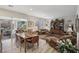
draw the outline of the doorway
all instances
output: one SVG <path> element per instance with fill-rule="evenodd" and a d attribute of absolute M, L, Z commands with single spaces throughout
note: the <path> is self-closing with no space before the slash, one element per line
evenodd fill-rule
<path fill-rule="evenodd" d="M 9 19 L 11 20 L 5 19 L 0 19 L 0 28 L 2 31 L 2 40 L 1 38 L 2 47 L 0 47 L 2 50 L 1 52 L 6 53 L 11 53 L 16 52 L 14 53 L 19 52 L 18 48 L 16 46 L 16 41 L 15 43 L 16 38 L 15 35 L 17 28 L 19 28 L 23 30 L 26 30 L 27 28 L 27 20 L 23 20 L 22 18 L 22 20 L 18 19 Z"/>

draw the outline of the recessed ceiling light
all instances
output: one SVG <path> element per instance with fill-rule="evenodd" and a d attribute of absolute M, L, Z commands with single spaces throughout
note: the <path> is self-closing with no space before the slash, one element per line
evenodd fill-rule
<path fill-rule="evenodd" d="M 12 5 L 7 5 L 10 7 L 15 7 Z"/>
<path fill-rule="evenodd" d="M 31 11 L 32 11 L 32 9 L 28 9 Z"/>

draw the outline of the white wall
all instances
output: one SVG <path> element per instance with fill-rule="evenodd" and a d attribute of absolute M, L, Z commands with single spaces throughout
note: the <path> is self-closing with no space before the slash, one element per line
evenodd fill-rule
<path fill-rule="evenodd" d="M 77 6 L 77 10 L 76 14 L 78 14 L 79 16 L 79 6 Z"/>

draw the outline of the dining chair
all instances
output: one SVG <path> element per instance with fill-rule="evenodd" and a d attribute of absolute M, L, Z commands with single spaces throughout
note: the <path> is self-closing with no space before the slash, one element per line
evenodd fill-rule
<path fill-rule="evenodd" d="M 23 46 L 24 42 L 24 38 L 20 37 L 18 37 L 19 39 L 19 43 L 20 51 L 21 53 L 21 48 L 25 46 Z"/>
<path fill-rule="evenodd" d="M 39 36 L 33 36 L 35 37 L 31 37 L 27 39 L 27 43 L 28 43 L 32 44 L 32 48 L 34 48 L 34 44 L 37 44 L 37 47 L 39 47 Z M 33 49 L 32 50 L 33 52 Z"/>
<path fill-rule="evenodd" d="M 37 48 L 39 45 L 39 36 L 35 36 L 33 37 L 32 38 L 32 44 L 35 45 L 33 44 L 37 43 Z"/>
<path fill-rule="evenodd" d="M 20 53 L 21 51 L 21 49 L 24 42 L 24 39 L 21 37 L 17 35 L 16 36 L 16 43 L 17 47 L 21 48 L 20 49 Z"/>

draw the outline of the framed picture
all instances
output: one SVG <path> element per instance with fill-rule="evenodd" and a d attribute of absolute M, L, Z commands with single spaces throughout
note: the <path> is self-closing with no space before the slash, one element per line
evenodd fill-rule
<path fill-rule="evenodd" d="M 34 26 L 34 22 L 32 21 L 28 21 L 28 27 L 33 27 Z"/>

